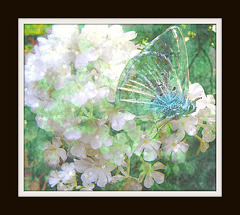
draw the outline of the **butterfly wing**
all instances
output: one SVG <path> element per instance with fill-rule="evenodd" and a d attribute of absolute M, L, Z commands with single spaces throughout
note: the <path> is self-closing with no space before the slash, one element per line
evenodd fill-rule
<path fill-rule="evenodd" d="M 154 39 L 144 51 L 149 50 L 158 52 L 165 56 L 171 62 L 172 68 L 169 72 L 171 73 L 172 78 L 175 78 L 179 80 L 179 83 L 181 87 L 181 91 L 183 95 L 187 96 L 189 87 L 189 80 L 188 59 L 187 50 L 186 45 L 181 31 L 178 26 L 174 26 L 169 28 L 168 28 L 165 32 Z"/>
<path fill-rule="evenodd" d="M 188 79 L 187 60 L 186 47 L 182 35 L 178 27 L 173 27 L 168 29 L 162 34 L 157 37 L 138 55 L 129 61 L 120 77 L 117 88 L 116 97 L 116 101 L 117 105 L 136 115 L 142 115 L 151 114 L 151 107 L 157 96 L 163 96 L 174 91 L 175 92 L 185 93 L 189 90 L 187 85 Z"/>

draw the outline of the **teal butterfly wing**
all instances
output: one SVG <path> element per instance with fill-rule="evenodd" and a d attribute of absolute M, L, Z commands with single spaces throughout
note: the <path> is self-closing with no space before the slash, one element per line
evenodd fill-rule
<path fill-rule="evenodd" d="M 175 26 L 168 28 L 165 32 L 154 39 L 148 46 L 144 51 L 150 50 L 153 51 L 157 52 L 163 55 L 168 59 L 171 64 L 172 69 L 170 71 L 170 78 L 174 79 L 178 79 L 179 83 L 178 83 L 181 89 L 179 89 L 182 93 L 183 95 L 187 96 L 189 87 L 189 80 L 188 59 L 187 50 L 184 38 L 181 31 L 179 27 Z"/>
<path fill-rule="evenodd" d="M 116 99 L 115 99 L 117 106 L 121 107 L 129 112 L 139 116 L 149 114 L 153 114 L 155 110 L 153 106 L 156 102 L 156 98 L 164 98 L 168 95 L 177 93 L 183 95 L 183 97 L 187 99 L 189 77 L 188 79 L 188 64 L 186 46 L 181 32 L 178 27 L 174 26 L 174 27 L 169 28 L 162 34 L 157 37 L 139 54 L 129 61 L 121 75 L 118 84 L 116 94 Z"/>

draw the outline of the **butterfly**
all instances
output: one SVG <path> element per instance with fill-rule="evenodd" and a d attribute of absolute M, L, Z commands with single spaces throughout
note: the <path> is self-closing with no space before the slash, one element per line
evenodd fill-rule
<path fill-rule="evenodd" d="M 194 102 L 188 99 L 189 82 L 188 59 L 186 45 L 180 28 L 176 26 L 170 27 L 163 33 L 158 36 L 149 43 L 142 52 L 130 60 L 129 60 L 120 77 L 118 83 L 115 97 L 116 105 L 133 114 L 139 116 L 151 114 L 155 116 L 158 121 L 162 120 L 166 118 L 171 119 L 176 119 L 192 112 L 196 109 Z"/>

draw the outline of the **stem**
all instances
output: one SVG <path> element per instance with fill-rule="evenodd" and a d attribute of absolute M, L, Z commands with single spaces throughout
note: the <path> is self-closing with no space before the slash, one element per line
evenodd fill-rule
<path fill-rule="evenodd" d="M 41 190 L 44 191 L 45 190 L 47 185 L 47 181 L 45 181 L 43 185 Z"/>
<path fill-rule="evenodd" d="M 197 135 L 194 135 L 195 138 L 199 140 L 200 144 L 197 150 L 196 154 L 199 155 L 200 149 L 202 143 L 202 139 Z"/>
<path fill-rule="evenodd" d="M 163 124 L 159 124 L 161 125 L 157 128 L 157 131 L 152 138 L 152 139 L 156 137 L 156 136 L 162 129 L 163 128 L 164 128 L 166 124 L 172 120 L 173 119 L 169 118 L 171 119 L 165 118 L 162 123 Z"/>
<path fill-rule="evenodd" d="M 88 115 L 86 108 L 83 106 L 81 109 L 84 114 L 88 117 L 89 117 L 89 113 Z"/>
<path fill-rule="evenodd" d="M 201 143 L 202 141 L 202 140 L 198 135 L 194 135 L 194 137 L 200 141 Z"/>
<path fill-rule="evenodd" d="M 110 129 L 111 125 L 110 121 L 108 121 L 108 129 Z"/>
<path fill-rule="evenodd" d="M 143 165 L 145 166 L 145 162 L 146 163 L 142 157 L 140 155 L 139 158 Z"/>

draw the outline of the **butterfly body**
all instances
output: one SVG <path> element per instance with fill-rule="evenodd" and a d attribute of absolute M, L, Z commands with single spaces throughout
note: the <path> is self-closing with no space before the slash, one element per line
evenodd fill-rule
<path fill-rule="evenodd" d="M 157 115 L 158 115 L 160 119 L 163 118 L 168 118 L 175 119 L 185 114 L 193 112 L 196 108 L 193 102 L 185 99 L 181 94 L 178 94 L 170 93 L 165 96 L 156 96 L 156 98 L 153 102 L 151 106 L 151 111 Z"/>
<path fill-rule="evenodd" d="M 159 121 L 167 117 L 173 119 L 184 115 L 193 112 L 195 108 L 194 102 L 188 100 L 189 77 L 188 70 L 188 59 L 186 46 L 181 31 L 178 27 L 174 26 L 169 28 L 163 33 L 155 38 L 143 51 L 128 62 L 120 77 L 117 88 L 116 95 L 116 104 L 129 112 L 139 116 L 151 114 L 156 116 Z"/>

